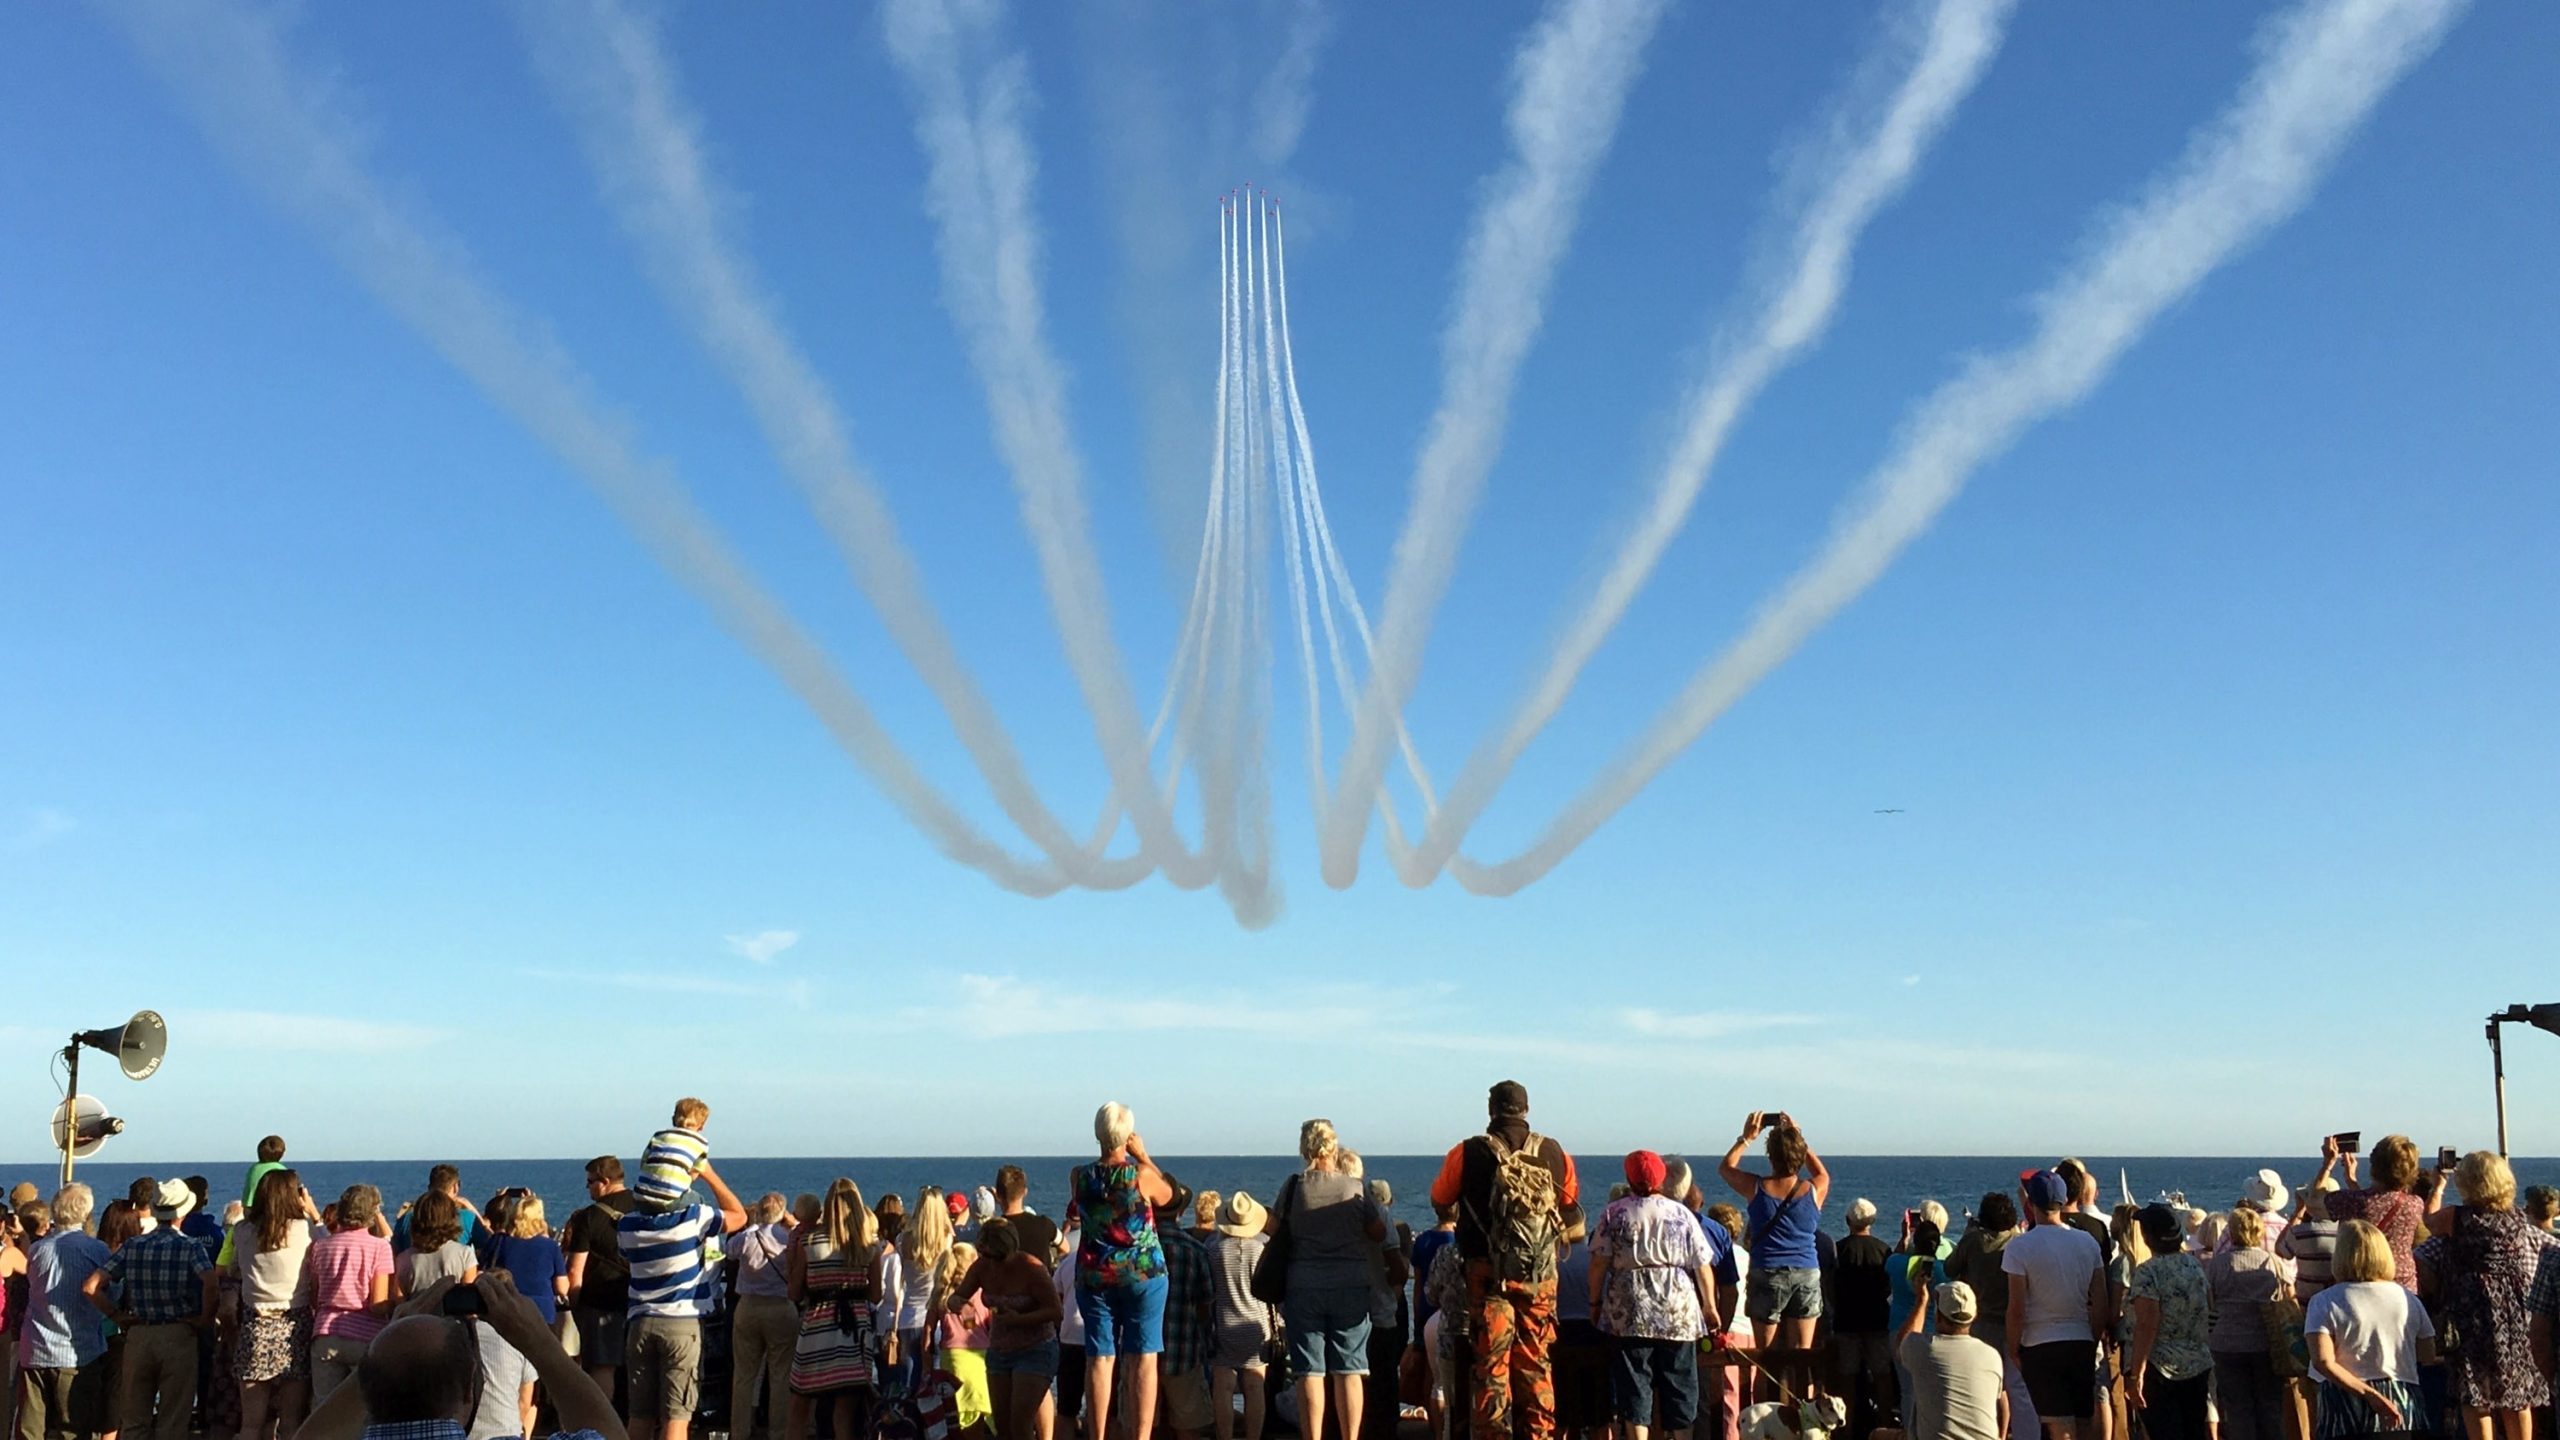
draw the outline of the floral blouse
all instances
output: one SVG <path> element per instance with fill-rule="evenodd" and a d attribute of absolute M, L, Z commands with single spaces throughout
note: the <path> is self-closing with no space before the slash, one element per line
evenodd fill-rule
<path fill-rule="evenodd" d="M 2183 1380 L 2207 1373 L 2214 1364 L 2208 1342 L 2209 1317 L 2207 1289 L 2203 1268 L 2196 1258 L 2179 1251 L 2157 1256 L 2135 1269 L 2128 1292 L 2128 1302 L 2149 1298 L 2158 1303 L 2161 1319 L 2148 1364 L 2170 1380 Z"/>
<path fill-rule="evenodd" d="M 1713 1259 L 1697 1218 L 1682 1204 L 1658 1195 L 1625 1197 L 1610 1204 L 1592 1233 L 1590 1251 L 1594 1269 L 1607 1271 L 1601 1303 L 1595 1318 L 1601 1331 L 1620 1337 L 1694 1342 L 1703 1336 L 1705 1320 L 1695 1276 Z"/>

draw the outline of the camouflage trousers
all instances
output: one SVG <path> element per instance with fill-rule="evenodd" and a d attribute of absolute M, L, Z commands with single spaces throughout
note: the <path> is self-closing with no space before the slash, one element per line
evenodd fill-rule
<path fill-rule="evenodd" d="M 1496 1280 L 1487 1262 L 1471 1260 L 1466 1268 L 1470 1369 L 1470 1421 L 1473 1440 L 1553 1440 L 1557 1433 L 1556 1403 L 1551 1354 L 1557 1328 L 1557 1282 L 1552 1278 L 1536 1284 Z"/>

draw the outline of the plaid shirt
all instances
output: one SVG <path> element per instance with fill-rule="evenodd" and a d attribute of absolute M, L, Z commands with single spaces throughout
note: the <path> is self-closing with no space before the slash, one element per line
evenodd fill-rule
<path fill-rule="evenodd" d="M 133 1238 L 109 1257 L 102 1269 L 109 1281 L 123 1283 L 123 1305 L 141 1325 L 189 1320 L 204 1312 L 202 1278 L 214 1269 L 201 1244 L 175 1227 L 165 1225 Z"/>
<path fill-rule="evenodd" d="M 1179 1226 L 1158 1228 L 1164 1254 L 1167 1289 L 1163 1315 L 1163 1349 L 1160 1365 L 1176 1373 L 1204 1370 L 1212 1346 L 1211 1261 L 1200 1241 Z"/>
<path fill-rule="evenodd" d="M 2545 1245 L 2527 1295 L 2526 1308 L 2529 1313 L 2560 1319 L 2560 1245 Z"/>

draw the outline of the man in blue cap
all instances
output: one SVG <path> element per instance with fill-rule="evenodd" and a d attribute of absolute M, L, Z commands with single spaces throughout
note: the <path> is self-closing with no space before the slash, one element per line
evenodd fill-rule
<path fill-rule="evenodd" d="M 2076 1440 L 2094 1434 L 2096 1343 L 2112 1326 L 2110 1292 L 2101 1250 L 2093 1238 L 2068 1223 L 2065 1213 L 2073 1201 L 2068 1184 L 2049 1168 L 2021 1178 L 2028 1227 L 2003 1250 L 2002 1265 L 2010 1291 L 2005 1340 L 2007 1357 L 2022 1375 L 2048 1440 Z"/>

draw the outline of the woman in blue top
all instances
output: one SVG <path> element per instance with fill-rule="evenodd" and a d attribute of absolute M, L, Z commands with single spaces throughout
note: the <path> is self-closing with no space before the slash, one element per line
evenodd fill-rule
<path fill-rule="evenodd" d="M 1745 1199 L 1751 1263 L 1746 1285 L 1745 1312 L 1752 1323 L 1756 1348 L 1804 1352 L 1812 1347 L 1822 1304 L 1817 1239 L 1829 1186 L 1829 1174 L 1789 1115 L 1753 1112 L 1719 1167 L 1722 1178 Z M 1772 1173 L 1764 1176 L 1742 1168 L 1746 1148 L 1764 1132 Z"/>
<path fill-rule="evenodd" d="M 1094 1120 L 1099 1160 L 1071 1171 L 1068 1194 L 1082 1225 L 1076 1263 L 1077 1305 L 1085 1330 L 1087 1431 L 1092 1440 L 1105 1440 L 1111 1420 L 1115 1361 L 1124 1354 L 1133 1361 L 1131 1430 L 1135 1440 L 1150 1440 L 1157 1400 L 1158 1356 L 1163 1348 L 1163 1312 L 1168 1288 L 1163 1250 L 1153 1222 L 1154 1207 L 1172 1203 L 1172 1187 L 1148 1156 L 1128 1107 L 1115 1102 L 1103 1105 Z"/>

